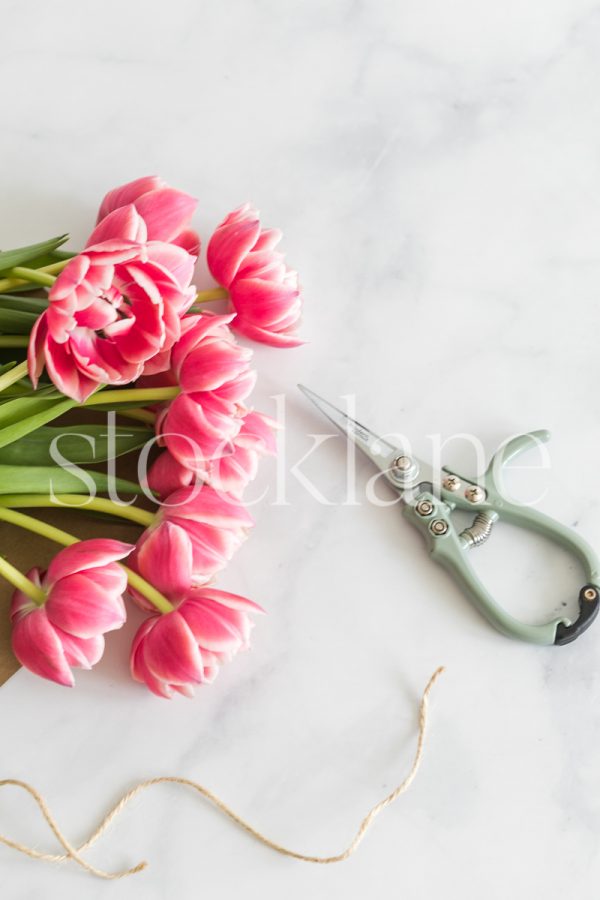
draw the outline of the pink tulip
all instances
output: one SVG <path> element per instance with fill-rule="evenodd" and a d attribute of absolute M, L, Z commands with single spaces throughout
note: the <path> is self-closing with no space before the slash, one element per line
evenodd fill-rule
<path fill-rule="evenodd" d="M 184 466 L 199 473 L 203 472 L 208 461 L 222 456 L 232 451 L 234 439 L 239 432 L 246 409 L 241 404 L 241 400 L 231 400 L 217 392 L 203 392 L 205 393 L 178 394 L 159 415 L 155 424 L 160 444 L 166 446 L 175 458 Z M 251 373 L 251 378 L 244 377 L 241 383 L 244 395 L 250 392 L 255 380 L 255 374 Z"/>
<path fill-rule="evenodd" d="M 171 364 L 173 373 L 183 392 L 188 393 L 214 391 L 233 381 L 248 370 L 252 352 L 236 343 L 228 325 L 235 316 L 206 315 L 186 316 L 181 336 L 174 345 L 171 352 Z"/>
<path fill-rule="evenodd" d="M 150 528 L 142 534 L 128 562 L 129 567 L 138 573 L 162 594 L 173 601 L 180 601 L 194 584 L 193 567 L 193 548 L 192 541 L 185 528 L 168 521 L 160 521 L 157 525 Z M 147 598 L 130 585 L 128 589 L 129 593 L 140 608 L 154 612 L 155 608 Z"/>
<path fill-rule="evenodd" d="M 261 228 L 258 212 L 247 204 L 228 215 L 215 231 L 208 244 L 207 257 L 209 268 L 216 281 L 228 290 L 232 306 L 237 314 L 232 327 L 249 338 L 274 346 L 285 347 L 297 346 L 303 342 L 294 333 L 301 314 L 302 303 L 296 272 L 285 266 L 283 254 L 275 249 L 282 236 L 279 230 Z"/>
<path fill-rule="evenodd" d="M 178 490 L 166 498 L 157 515 L 158 521 L 174 523 L 186 531 L 192 542 L 192 561 L 194 580 L 198 582 L 206 581 L 223 567 L 243 541 L 254 522 L 249 512 L 238 500 L 223 493 L 219 493 L 209 486 L 192 485 Z"/>
<path fill-rule="evenodd" d="M 169 377 L 174 377 L 183 392 L 161 410 L 155 426 L 161 442 L 182 466 L 199 473 L 204 472 L 207 461 L 232 451 L 232 442 L 239 432 L 246 409 L 243 404 L 254 385 L 256 376 L 249 366 L 251 352 L 237 345 L 228 326 L 232 316 L 199 315 L 186 317 L 182 325 L 182 335 L 171 349 Z"/>
<path fill-rule="evenodd" d="M 196 484 L 176 490 L 167 497 L 156 516 L 155 523 L 144 532 L 138 541 L 128 565 L 168 596 L 176 596 L 179 588 L 183 590 L 191 585 L 205 584 L 228 562 L 241 544 L 254 523 L 246 508 L 235 498 L 217 492 L 208 485 Z M 141 607 L 150 608 L 146 599 L 131 591 Z"/>
<path fill-rule="evenodd" d="M 146 684 L 153 693 L 165 698 L 172 698 L 174 691 L 192 697 L 195 685 L 213 682 L 222 663 L 230 660 L 240 649 L 248 648 L 252 622 L 249 615 L 264 612 L 257 604 L 240 596 L 214 589 L 206 588 L 190 588 L 175 610 L 162 615 L 153 615 L 142 624 L 134 639 L 131 652 L 131 672 L 135 680 Z"/>
<path fill-rule="evenodd" d="M 200 249 L 200 241 L 197 232 L 187 228 L 197 206 L 196 199 L 185 193 L 168 186 L 164 180 L 156 176 L 149 176 L 140 178 L 114 189 L 107 193 L 102 202 L 97 219 L 98 224 L 114 211 L 132 204 L 145 225 L 147 240 L 174 243 L 184 248 L 189 253 L 197 257 Z M 142 240 L 140 237 L 131 239 Z"/>
<path fill-rule="evenodd" d="M 227 493 L 238 499 L 242 496 L 244 489 L 256 475 L 260 456 L 264 454 L 274 454 L 276 447 L 273 431 L 278 424 L 260 413 L 252 411 L 246 414 L 242 420 L 240 431 L 232 440 L 225 455 L 214 459 L 202 461 L 194 459 L 195 468 L 189 468 L 181 463 L 169 450 L 165 450 L 157 457 L 149 471 L 147 481 L 149 488 L 162 499 L 181 487 L 187 487 L 200 480 L 210 485 L 218 491 Z"/>
<path fill-rule="evenodd" d="M 48 309 L 38 318 L 31 332 L 28 355 L 29 375 L 35 387 L 45 364 L 51 379 L 61 392 L 81 403 L 101 384 L 119 385 L 129 383 L 140 375 L 150 359 L 171 347 L 181 334 L 181 318 L 194 300 L 196 290 L 190 285 L 195 259 L 180 247 L 160 242 L 140 243 L 113 237 L 112 232 L 121 232 L 126 224 L 131 234 L 137 234 L 146 227 L 133 207 L 122 207 L 104 219 L 92 237 L 94 241 L 101 229 L 103 241 L 88 246 L 84 252 L 69 262 L 50 290 Z"/>
<path fill-rule="evenodd" d="M 127 584 L 126 573 L 115 561 L 125 558 L 133 549 L 132 545 L 109 539 L 94 539 L 79 542 L 58 552 L 45 573 L 34 567 L 27 576 L 47 594 L 44 604 L 40 607 L 19 589 L 14 592 L 9 613 L 13 624 L 12 645 L 15 655 L 21 664 L 36 674 L 66 686 L 72 686 L 74 681 L 70 666 L 89 669 L 101 658 L 104 648 L 104 633 L 122 627 L 126 617 L 122 596 Z"/>

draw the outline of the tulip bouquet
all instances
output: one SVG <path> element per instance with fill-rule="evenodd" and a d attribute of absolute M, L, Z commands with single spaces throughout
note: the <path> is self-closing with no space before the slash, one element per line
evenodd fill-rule
<path fill-rule="evenodd" d="M 274 422 L 248 404 L 257 373 L 251 367 L 251 350 L 237 342 L 233 333 L 280 348 L 301 344 L 295 332 L 302 306 L 297 277 L 278 250 L 280 231 L 262 227 L 257 211 L 247 205 L 234 211 L 218 226 L 207 244 L 207 265 L 218 286 L 198 292 L 192 281 L 201 241 L 190 225 L 197 201 L 155 177 L 145 177 L 110 191 L 102 202 L 95 227 L 81 253 L 64 252 L 65 236 L 23 248 L 0 252 L 0 351 L 6 363 L 0 368 L 0 520 L 43 536 L 63 546 L 44 572 L 35 567 L 25 574 L 0 557 L 0 574 L 15 587 L 10 610 L 13 649 L 19 661 L 32 672 L 63 685 L 74 685 L 72 667 L 90 668 L 102 657 L 105 633 L 123 626 L 129 599 L 149 613 L 134 637 L 131 653 L 131 675 L 160 697 L 192 693 L 194 685 L 212 682 L 223 663 L 248 644 L 253 615 L 263 611 L 254 601 L 214 588 L 214 580 L 254 524 L 243 500 L 245 487 L 255 475 L 260 456 L 275 452 Z M 145 528 L 135 545 L 104 538 L 82 540 L 20 510 L 76 503 L 80 511 L 125 518 Z M 108 498 L 107 476 L 86 466 L 136 452 L 140 463 L 150 459 L 150 467 L 138 466 L 138 481 L 114 479 L 120 491 L 156 499 L 154 510 Z M 135 421 L 130 428 L 73 422 L 73 411 L 92 408 Z M 70 412 L 69 425 L 54 421 Z M 218 300 L 224 309 L 203 305 Z"/>

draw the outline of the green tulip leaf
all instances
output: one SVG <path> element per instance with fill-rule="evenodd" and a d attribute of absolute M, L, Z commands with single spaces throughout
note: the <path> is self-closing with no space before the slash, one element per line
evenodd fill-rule
<path fill-rule="evenodd" d="M 74 466 L 63 468 L 59 466 L 20 466 L 0 465 L 0 494 L 43 494 L 48 496 L 53 490 L 55 494 L 67 493 L 74 494 L 93 494 L 97 492 L 106 493 L 112 483 L 113 489 L 120 493 L 141 494 L 143 492 L 139 484 L 124 479 L 116 478 L 109 479 L 107 475 Z"/>
<path fill-rule="evenodd" d="M 0 448 L 22 438 L 58 417 L 78 405 L 75 400 L 67 399 L 57 400 L 51 395 L 40 397 L 21 397 L 7 401 L 0 405 Z"/>
<path fill-rule="evenodd" d="M 71 259 L 75 254 L 66 251 L 56 250 L 36 257 L 28 261 L 28 267 L 38 269 L 65 260 Z M 28 282 L 24 282 L 17 285 L 12 284 L 9 290 L 10 295 L 22 295 L 31 292 L 38 292 L 42 289 L 39 284 Z M 0 301 L 7 295 L 3 293 L 0 283 Z M 2 276 L 0 281 L 4 280 Z"/>
<path fill-rule="evenodd" d="M 36 316 L 42 313 L 48 307 L 48 299 L 39 297 L 27 297 L 23 295 L 4 294 L 0 294 L 0 309 L 12 309 L 36 314 Z"/>
<path fill-rule="evenodd" d="M 10 250 L 0 251 L 0 273 L 5 272 L 15 267 L 34 262 L 39 266 L 38 260 L 43 254 L 47 254 L 54 251 L 68 240 L 68 233 L 42 242 Z"/>
<path fill-rule="evenodd" d="M 43 426 L 23 437 L 0 448 L 0 465 L 21 466 L 37 466 L 54 465 L 61 460 L 56 453 L 53 458 L 51 451 L 52 446 L 71 463 L 78 465 L 89 465 L 127 454 L 142 447 L 154 434 L 152 429 L 141 427 L 118 426 L 112 429 L 109 439 L 107 425 L 74 424 L 61 427 Z"/>
<path fill-rule="evenodd" d="M 16 309 L 8 309 L 0 306 L 0 332 L 7 334 L 14 334 L 25 335 L 29 334 L 38 317 L 36 313 L 24 311 Z"/>

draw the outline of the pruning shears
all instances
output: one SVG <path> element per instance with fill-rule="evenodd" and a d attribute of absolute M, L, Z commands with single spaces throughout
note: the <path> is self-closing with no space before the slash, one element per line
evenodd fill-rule
<path fill-rule="evenodd" d="M 539 430 L 515 437 L 497 451 L 483 476 L 476 481 L 445 467 L 438 472 L 414 456 L 406 454 L 353 419 L 341 410 L 300 384 L 300 389 L 334 425 L 370 459 L 400 497 L 404 515 L 423 535 L 433 558 L 454 576 L 470 600 L 495 628 L 507 636 L 540 645 L 563 645 L 575 640 L 588 628 L 597 616 L 600 604 L 599 562 L 594 551 L 577 533 L 531 507 L 506 500 L 500 491 L 498 475 L 507 462 L 522 452 L 549 440 L 549 431 Z M 566 548 L 580 563 L 584 571 L 585 583 L 578 592 L 579 612 L 575 621 L 563 616 L 543 624 L 527 624 L 516 619 L 499 605 L 477 575 L 469 559 L 470 552 L 485 543 L 499 519 L 541 534 Z M 455 509 L 474 513 L 472 523 L 461 531 L 457 530 L 451 516 Z"/>

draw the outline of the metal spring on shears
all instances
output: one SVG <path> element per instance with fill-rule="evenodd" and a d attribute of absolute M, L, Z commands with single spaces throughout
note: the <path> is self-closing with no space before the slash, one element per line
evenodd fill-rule
<path fill-rule="evenodd" d="M 480 512 L 475 518 L 472 525 L 462 531 L 459 536 L 462 540 L 465 547 L 477 547 L 484 543 L 490 536 L 494 522 L 496 521 L 497 515 L 486 512 Z"/>

